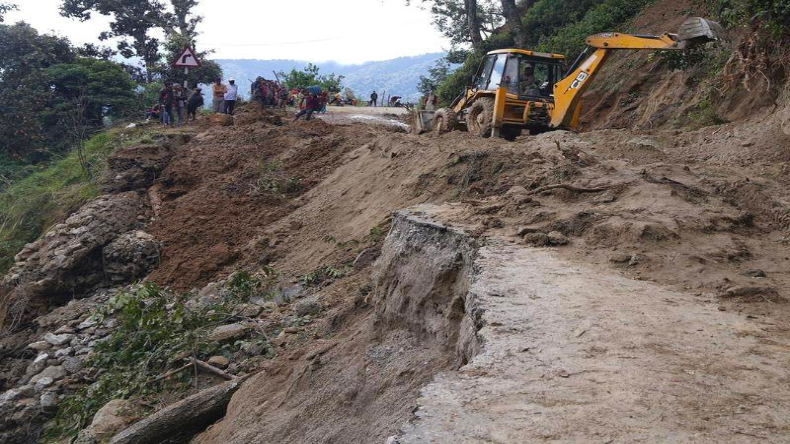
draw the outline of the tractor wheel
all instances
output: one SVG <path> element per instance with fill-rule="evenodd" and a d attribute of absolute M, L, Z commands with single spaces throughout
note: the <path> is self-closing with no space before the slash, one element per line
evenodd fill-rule
<path fill-rule="evenodd" d="M 517 137 L 521 135 L 522 131 L 521 127 L 509 126 L 502 126 L 500 133 L 501 137 L 509 141 L 514 141 Z"/>
<path fill-rule="evenodd" d="M 432 124 L 434 133 L 439 134 L 443 134 L 455 130 L 458 124 L 456 112 L 449 108 L 441 108 L 435 112 Z"/>
<path fill-rule="evenodd" d="M 476 100 L 470 107 L 467 119 L 467 125 L 469 132 L 479 137 L 490 137 L 493 123 L 494 99 L 487 97 Z"/>

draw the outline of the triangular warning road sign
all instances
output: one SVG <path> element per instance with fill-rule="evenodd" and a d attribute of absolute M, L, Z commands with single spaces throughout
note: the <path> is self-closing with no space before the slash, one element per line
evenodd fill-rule
<path fill-rule="evenodd" d="M 181 54 L 179 56 L 173 63 L 173 67 L 200 67 L 201 65 L 199 60 L 196 56 L 193 51 L 190 47 L 185 47 Z"/>

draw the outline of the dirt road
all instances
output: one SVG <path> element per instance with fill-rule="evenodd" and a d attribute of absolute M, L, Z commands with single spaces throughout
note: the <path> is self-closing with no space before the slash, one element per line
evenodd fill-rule
<path fill-rule="evenodd" d="M 628 279 L 610 271 L 560 258 L 552 249 L 524 247 L 503 239 L 494 239 L 480 251 L 475 266 L 479 271 L 471 290 L 483 312 L 482 352 L 457 372 L 442 374 L 422 390 L 415 419 L 398 439 L 399 444 L 433 443 L 616 442 L 790 442 L 790 380 L 787 369 L 790 362 L 790 342 L 772 337 L 773 322 L 719 309 L 706 298 L 668 290 L 656 284 Z M 417 207 L 420 212 L 439 217 L 443 207 Z"/>

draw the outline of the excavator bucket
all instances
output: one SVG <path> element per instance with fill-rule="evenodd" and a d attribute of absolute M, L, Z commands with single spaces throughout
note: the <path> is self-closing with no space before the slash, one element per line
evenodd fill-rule
<path fill-rule="evenodd" d="M 695 17 L 686 20 L 681 26 L 678 35 L 678 40 L 692 44 L 700 44 L 718 40 L 723 31 L 721 25 L 716 22 L 707 20 L 700 17 Z"/>
<path fill-rule="evenodd" d="M 414 134 L 421 134 L 426 132 L 430 132 L 433 128 L 433 118 L 436 111 L 416 110 L 413 113 L 413 119 L 412 129 L 411 129 Z"/>

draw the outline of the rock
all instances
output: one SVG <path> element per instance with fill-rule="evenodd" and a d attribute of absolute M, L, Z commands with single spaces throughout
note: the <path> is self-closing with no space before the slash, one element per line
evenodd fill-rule
<path fill-rule="evenodd" d="M 304 300 L 296 303 L 293 307 L 294 311 L 298 317 L 302 317 L 308 315 L 312 315 L 316 314 L 321 311 L 323 307 L 317 301 L 311 300 Z"/>
<path fill-rule="evenodd" d="M 104 260 L 104 270 L 107 277 L 114 283 L 125 283 L 143 277 L 158 266 L 159 262 L 161 245 L 153 236 L 141 230 L 124 233 L 105 247 L 102 252 Z"/>
<path fill-rule="evenodd" d="M 547 246 L 549 243 L 549 238 L 546 234 L 542 233 L 528 233 L 522 238 L 526 244 L 538 247 Z"/>
<path fill-rule="evenodd" d="M 82 323 L 78 324 L 76 328 L 79 330 L 83 330 L 91 328 L 96 326 L 98 323 L 93 317 L 89 317 L 81 322 Z"/>
<path fill-rule="evenodd" d="M 745 269 L 741 274 L 745 276 L 753 277 L 758 278 L 763 278 L 767 276 L 765 272 L 766 271 L 764 271 L 760 269 Z"/>
<path fill-rule="evenodd" d="M 146 201 L 134 191 L 120 194 L 100 196 L 83 206 L 63 223 L 55 226 L 37 241 L 26 246 L 27 252 L 23 261 L 16 263 L 0 282 L 1 292 L 5 292 L 7 302 L 26 298 L 31 306 L 46 306 L 54 299 L 83 294 L 106 280 L 103 268 L 101 249 L 122 234 L 133 228 L 137 223 L 137 215 L 145 212 Z"/>
<path fill-rule="evenodd" d="M 49 378 L 53 380 L 57 380 L 61 379 L 67 375 L 66 369 L 62 366 L 52 366 L 48 367 L 40 373 L 31 378 L 30 383 L 37 384 L 40 380 L 44 379 Z"/>
<path fill-rule="evenodd" d="M 62 366 L 69 374 L 73 374 L 77 373 L 83 369 L 83 363 L 81 359 L 76 357 L 67 357 L 63 362 Z"/>
<path fill-rule="evenodd" d="M 632 256 L 631 254 L 627 253 L 615 253 L 609 256 L 609 261 L 615 263 L 626 263 L 630 261 Z"/>
<path fill-rule="evenodd" d="M 280 295 L 285 302 L 290 302 L 293 300 L 302 296 L 304 292 L 304 288 L 301 284 L 297 284 L 285 288 L 281 290 Z"/>
<path fill-rule="evenodd" d="M 134 145 L 120 148 L 114 151 L 107 159 L 107 168 L 100 181 L 101 192 L 110 193 L 115 193 L 149 188 L 170 162 L 175 151 L 175 145 L 167 141 L 158 141 L 154 144 Z"/>
<path fill-rule="evenodd" d="M 72 334 L 74 333 L 74 329 L 67 325 L 63 325 L 57 329 L 54 333 L 57 334 L 62 334 L 66 333 L 68 334 Z"/>
<path fill-rule="evenodd" d="M 43 339 L 48 343 L 53 346 L 61 346 L 71 341 L 74 336 L 73 334 L 63 334 L 57 335 L 50 332 L 45 335 Z"/>
<path fill-rule="evenodd" d="M 12 390 L 8 390 L 0 395 L 0 407 L 15 400 L 19 398 L 21 394 L 19 390 L 15 389 L 10 389 Z"/>
<path fill-rule="evenodd" d="M 26 384 L 21 386 L 17 389 L 22 397 L 31 397 L 35 395 L 35 388 L 32 384 Z"/>
<path fill-rule="evenodd" d="M 515 235 L 521 237 L 525 236 L 526 234 L 539 232 L 539 228 L 529 227 L 525 227 L 521 226 L 516 228 Z"/>
<path fill-rule="evenodd" d="M 92 422 L 88 428 L 88 432 L 99 441 L 106 441 L 110 439 L 119 432 L 138 419 L 138 409 L 130 401 L 118 399 L 114 399 L 103 406 L 94 416 Z"/>
<path fill-rule="evenodd" d="M 760 296 L 769 297 L 775 297 L 778 293 L 775 288 L 766 286 L 734 286 L 727 289 L 718 296 L 725 298 Z"/>
<path fill-rule="evenodd" d="M 229 365 L 230 361 L 226 357 L 217 355 L 219 356 L 212 356 L 207 362 L 207 363 L 216 367 L 224 369 L 225 368 Z"/>
<path fill-rule="evenodd" d="M 72 444 L 98 444 L 98 442 L 94 436 L 90 432 L 88 429 L 82 429 L 79 433 L 75 440 Z"/>
<path fill-rule="evenodd" d="M 520 196 L 529 194 L 528 190 L 525 188 L 521 186 L 513 186 L 507 191 L 505 195 L 508 196 Z"/>
<path fill-rule="evenodd" d="M 40 405 L 44 408 L 49 408 L 56 407 L 58 403 L 59 399 L 57 393 L 54 391 L 49 390 L 43 392 L 40 397 L 39 401 Z"/>
<path fill-rule="evenodd" d="M 30 348 L 37 351 L 44 351 L 49 349 L 53 346 L 46 341 L 38 341 L 28 345 L 28 348 Z"/>
<path fill-rule="evenodd" d="M 561 233 L 557 231 L 553 231 L 547 234 L 549 244 L 559 246 L 568 244 L 569 240 L 566 236 Z"/>
<path fill-rule="evenodd" d="M 635 253 L 633 254 L 632 254 L 628 262 L 628 266 L 634 266 L 638 265 L 641 261 L 642 260 L 642 256 Z"/>
<path fill-rule="evenodd" d="M 240 349 L 246 354 L 250 356 L 255 356 L 260 355 L 264 352 L 265 348 L 262 344 L 257 343 L 253 342 L 246 342 L 241 345 Z"/>
<path fill-rule="evenodd" d="M 72 354 L 74 349 L 71 347 L 66 348 L 55 351 L 54 357 L 59 359 L 68 356 Z"/>
<path fill-rule="evenodd" d="M 366 267 L 370 265 L 377 259 L 380 254 L 380 250 L 376 248 L 367 248 L 360 252 L 357 256 L 354 261 L 352 265 L 355 269 L 361 269 Z"/>
<path fill-rule="evenodd" d="M 207 340 L 210 341 L 220 342 L 241 337 L 245 335 L 249 329 L 249 326 L 245 324 L 236 323 L 227 325 L 220 326 L 214 329 L 212 333 L 208 335 Z"/>
<path fill-rule="evenodd" d="M 39 392 L 46 388 L 50 386 L 54 383 L 54 379 L 50 377 L 42 377 L 35 382 L 34 387 L 35 392 Z"/>
<path fill-rule="evenodd" d="M 648 138 L 644 137 L 636 137 L 628 140 L 627 144 L 635 148 L 650 149 L 658 149 L 658 144 L 654 141 Z"/>
<path fill-rule="evenodd" d="M 385 443 L 386 444 L 398 444 L 400 443 L 396 436 L 391 436 L 389 437 L 388 437 Z"/>
<path fill-rule="evenodd" d="M 262 310 L 261 306 L 253 304 L 240 304 L 235 307 L 235 312 L 244 317 L 253 318 L 258 316 Z"/>

